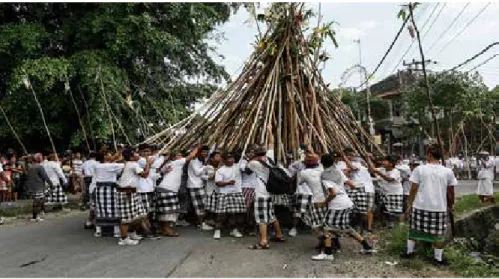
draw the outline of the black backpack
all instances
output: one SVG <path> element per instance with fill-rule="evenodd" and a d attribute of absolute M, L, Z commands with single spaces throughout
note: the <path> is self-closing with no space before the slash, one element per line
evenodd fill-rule
<path fill-rule="evenodd" d="M 277 195 L 290 194 L 294 194 L 293 187 L 293 181 L 291 177 L 281 168 L 273 164 L 271 165 L 263 161 L 260 161 L 261 164 L 269 169 L 269 178 L 266 184 L 266 190 L 271 194 Z M 271 163 L 273 161 L 269 160 Z"/>

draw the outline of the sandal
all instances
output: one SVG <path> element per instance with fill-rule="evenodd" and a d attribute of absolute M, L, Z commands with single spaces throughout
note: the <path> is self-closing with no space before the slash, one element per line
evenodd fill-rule
<path fill-rule="evenodd" d="M 275 236 L 271 238 L 270 241 L 275 242 L 283 243 L 286 242 L 286 238 L 285 240 L 284 237 L 279 237 Z"/>
<path fill-rule="evenodd" d="M 263 244 L 258 243 L 248 247 L 248 249 L 253 250 L 266 250 L 270 248 L 269 244 L 268 243 L 264 244 Z"/>

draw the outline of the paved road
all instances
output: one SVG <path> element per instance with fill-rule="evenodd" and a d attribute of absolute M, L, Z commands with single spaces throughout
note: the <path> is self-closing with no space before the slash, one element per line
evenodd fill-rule
<path fill-rule="evenodd" d="M 451 274 L 425 267 L 418 271 L 405 271 L 400 265 L 392 266 L 385 264 L 386 260 L 397 260 L 381 254 L 369 257 L 358 254 L 359 244 L 345 238 L 343 245 L 343 251 L 336 256 L 336 261 L 331 264 L 311 262 L 309 258 L 314 254 L 315 240 L 309 235 L 300 235 L 285 244 L 274 244 L 269 251 L 251 251 L 245 248 L 254 242 L 256 238 L 248 237 L 236 240 L 227 236 L 218 241 L 213 240 L 210 233 L 197 231 L 193 228 L 180 228 L 181 238 L 165 238 L 154 241 L 143 241 L 140 245 L 133 247 L 120 247 L 115 239 L 107 237 L 94 238 L 91 232 L 83 230 L 82 225 L 86 215 L 78 212 L 65 217 L 49 217 L 44 223 L 12 225 L 0 227 L 0 276 L 5 277 L 228 277 L 402 277 L 452 276 Z M 474 192 L 474 186 L 469 183 L 462 183 L 457 192 Z"/>

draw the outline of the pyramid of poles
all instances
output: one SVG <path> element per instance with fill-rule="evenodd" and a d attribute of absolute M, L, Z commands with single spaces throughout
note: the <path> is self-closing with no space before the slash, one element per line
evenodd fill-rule
<path fill-rule="evenodd" d="M 273 20 L 269 21 L 267 30 L 260 40 L 254 52 L 247 61 L 237 79 L 212 95 L 201 107 L 188 117 L 157 134 L 146 139 L 145 143 L 161 144 L 169 149 L 186 149 L 199 142 L 227 150 L 246 150 L 253 144 L 268 144 L 266 128 L 270 125 L 275 141 L 275 159 L 282 163 L 287 163 L 287 154 L 292 154 L 296 159 L 298 150 L 307 134 L 314 150 L 318 154 L 334 151 L 341 153 L 347 147 L 353 148 L 357 154 L 365 158 L 369 147 L 374 148 L 374 154 L 384 154 L 355 119 L 350 109 L 335 95 L 331 93 L 314 63 L 304 35 L 302 31 L 302 4 L 281 4 L 279 9 L 274 9 Z M 359 137 L 364 139 L 362 144 Z"/>

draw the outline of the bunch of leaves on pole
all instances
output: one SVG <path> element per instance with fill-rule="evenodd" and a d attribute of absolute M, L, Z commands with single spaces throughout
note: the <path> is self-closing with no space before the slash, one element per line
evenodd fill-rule
<path fill-rule="evenodd" d="M 199 80 L 215 83 L 228 79 L 225 69 L 214 61 L 211 54 L 216 49 L 207 42 L 216 30 L 217 26 L 227 21 L 231 13 L 240 5 L 224 3 L 5 3 L 0 6 L 0 61 L 0 101 L 7 115 L 18 131 L 27 148 L 31 150 L 48 147 L 48 141 L 30 92 L 24 87 L 22 81 L 26 79 L 30 81 L 45 111 L 49 128 L 57 146 L 79 145 L 83 139 L 77 115 L 65 84 L 69 85 L 84 124 L 93 138 L 106 140 L 111 134 L 107 110 L 101 96 L 102 91 L 109 99 L 112 112 L 123 125 L 128 138 L 137 139 L 136 127 L 141 127 L 142 132 L 159 131 L 158 123 L 168 123 L 178 120 L 189 112 L 191 104 L 199 99 L 210 95 L 215 87 L 200 84 Z M 4 121 L 0 121 L 0 142 L 16 144 Z M 119 140 L 124 141 L 126 135 L 117 133 Z M 139 112 L 145 119 L 136 116 Z"/>

